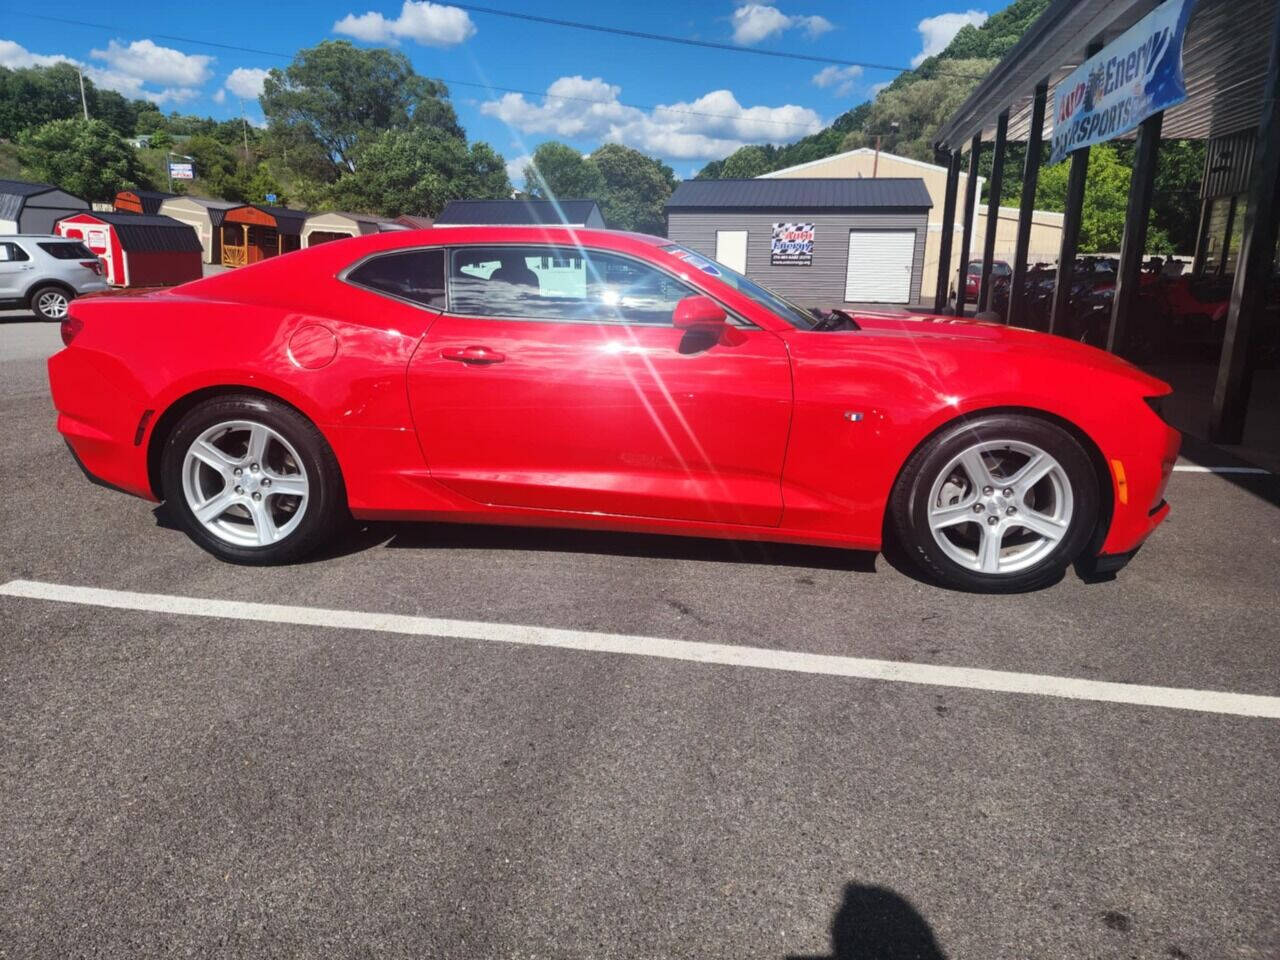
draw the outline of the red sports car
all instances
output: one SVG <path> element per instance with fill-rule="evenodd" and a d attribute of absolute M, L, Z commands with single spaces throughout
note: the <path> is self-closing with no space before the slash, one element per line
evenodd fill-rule
<path fill-rule="evenodd" d="M 1162 496 L 1180 441 L 1158 412 L 1168 386 L 1113 356 L 1060 338 L 946 317 L 899 317 L 804 310 L 745 277 L 662 238 L 602 231 L 534 228 L 459 227 L 372 235 L 301 251 L 157 294 L 75 301 L 62 331 L 67 347 L 48 361 L 59 429 L 90 477 L 143 498 L 165 501 L 195 542 L 226 561 L 284 563 L 314 550 L 349 518 L 541 525 L 795 542 L 874 550 L 895 536 L 924 571 L 946 584 L 985 592 L 1025 589 L 1051 582 L 1074 560 L 1106 571 L 1121 566 L 1168 512 Z"/>

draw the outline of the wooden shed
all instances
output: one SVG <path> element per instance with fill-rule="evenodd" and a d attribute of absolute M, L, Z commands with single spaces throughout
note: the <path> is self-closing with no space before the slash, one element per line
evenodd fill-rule
<path fill-rule="evenodd" d="M 86 201 L 50 185 L 13 180 L 0 180 L 0 234 L 52 234 L 54 224 L 61 218 L 69 214 L 91 209 Z"/>
<path fill-rule="evenodd" d="M 80 212 L 64 218 L 54 226 L 59 235 L 80 240 L 103 261 L 107 282 L 115 286 L 126 287 L 170 286 L 201 278 L 202 274 L 202 249 L 194 228 L 167 216 L 126 213 Z"/>
<path fill-rule="evenodd" d="M 178 195 L 169 192 L 137 189 L 138 190 L 122 190 L 117 193 L 113 204 L 115 211 L 153 215 L 160 214 L 162 203 Z"/>
<path fill-rule="evenodd" d="M 231 202 L 191 196 L 187 195 L 164 200 L 158 212 L 193 227 L 199 239 L 205 264 L 221 263 L 221 227 L 225 212 L 239 204 Z"/>
<path fill-rule="evenodd" d="M 239 267 L 255 263 L 268 258 L 300 249 L 302 230 L 307 216 L 305 212 L 282 207 L 262 205 L 240 205 L 228 209 L 224 214 L 221 229 L 221 262 L 224 267 Z"/>
<path fill-rule="evenodd" d="M 309 247 L 336 240 L 375 233 L 409 229 L 406 226 L 392 219 L 373 215 L 335 211 L 315 215 L 308 218 L 302 230 L 302 247 Z"/>

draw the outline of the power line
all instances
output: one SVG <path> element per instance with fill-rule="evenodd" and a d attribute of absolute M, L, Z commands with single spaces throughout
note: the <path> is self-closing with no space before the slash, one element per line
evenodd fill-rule
<path fill-rule="evenodd" d="M 557 94 L 433 76 L 426 78 L 450 85 L 483 89 L 489 92 L 512 93 L 547 99 L 611 106 L 620 106 L 647 111 L 659 110 L 667 114 L 722 120 L 743 120 L 742 116 L 676 109 L 660 105 L 646 105 L 617 100 L 606 100 Z M 152 37 L 167 41 L 246 53 L 291 61 L 294 57 L 289 54 L 160 33 L 149 33 Z M 108 25 L 72 19 L 26 13 L 20 13 L 29 18 L 114 32 L 118 29 Z M 811 125 L 806 122 L 753 118 L 749 122 L 796 129 L 808 129 Z"/>

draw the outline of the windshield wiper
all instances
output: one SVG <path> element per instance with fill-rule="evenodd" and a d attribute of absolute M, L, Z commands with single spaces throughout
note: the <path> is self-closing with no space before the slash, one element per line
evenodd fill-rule
<path fill-rule="evenodd" d="M 857 330 L 860 328 L 850 315 L 842 311 L 823 311 L 816 308 L 810 308 L 810 313 L 817 319 L 812 329 L 818 331 Z"/>

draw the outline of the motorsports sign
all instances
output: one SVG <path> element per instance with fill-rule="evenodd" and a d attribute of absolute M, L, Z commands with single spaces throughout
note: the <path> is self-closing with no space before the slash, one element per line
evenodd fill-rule
<path fill-rule="evenodd" d="M 814 223 L 773 223 L 771 244 L 771 265 L 802 266 L 810 266 L 812 263 L 815 229 Z"/>
<path fill-rule="evenodd" d="M 1187 97 L 1182 68 L 1182 49 L 1188 20 L 1197 0 L 1167 0 L 1076 69 L 1056 87 L 1054 102 L 1054 125 L 1050 163 L 1058 163 L 1076 149 L 1111 139 L 1132 129 L 1153 114 L 1184 101 Z"/>

